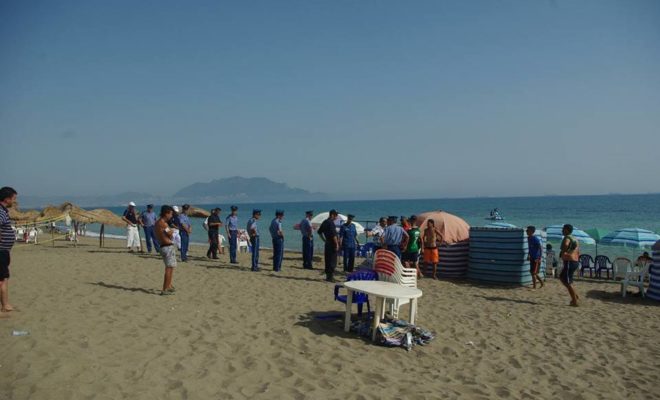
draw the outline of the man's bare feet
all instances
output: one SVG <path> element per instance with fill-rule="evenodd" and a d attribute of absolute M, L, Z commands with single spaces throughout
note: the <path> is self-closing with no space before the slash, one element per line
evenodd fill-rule
<path fill-rule="evenodd" d="M 1 309 L 1 311 L 7 313 L 13 311 L 15 311 L 14 307 L 10 305 L 7 305 Z"/>

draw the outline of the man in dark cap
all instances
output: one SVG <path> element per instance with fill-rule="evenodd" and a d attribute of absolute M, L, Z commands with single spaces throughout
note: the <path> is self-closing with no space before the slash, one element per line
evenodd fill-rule
<path fill-rule="evenodd" d="M 313 227 L 311 221 L 313 214 L 313 210 L 308 210 L 304 219 L 300 223 L 300 228 L 302 239 L 303 269 L 313 269 L 313 252 L 314 248 L 313 237 Z"/>
<path fill-rule="evenodd" d="M 319 228 L 318 233 L 325 244 L 324 249 L 325 267 L 326 281 L 334 282 L 334 278 L 333 278 L 337 263 L 337 256 L 339 249 L 339 242 L 335 224 L 335 220 L 339 214 L 334 209 L 329 211 L 329 217 L 323 222 Z"/>
<path fill-rule="evenodd" d="M 401 258 L 401 248 L 407 244 L 409 236 L 407 232 L 400 226 L 396 224 L 398 218 L 395 216 L 390 216 L 388 219 L 388 225 L 385 229 L 381 238 L 381 241 L 386 249 L 395 253 L 397 257 Z"/>
<path fill-rule="evenodd" d="M 257 223 L 261 216 L 261 209 L 253 209 L 252 216 L 247 222 L 246 229 L 250 238 L 250 242 L 252 247 L 251 266 L 251 271 L 256 272 L 260 270 L 258 265 L 259 259 L 259 238 L 258 225 Z"/>
<path fill-rule="evenodd" d="M 230 250 L 230 263 L 234 264 L 238 264 L 237 257 L 238 233 L 238 220 L 237 213 L 238 207 L 232 204 L 231 209 L 231 213 L 226 219 L 225 224 L 227 236 L 229 240 Z"/>
<path fill-rule="evenodd" d="M 284 216 L 284 211 L 280 210 L 276 210 L 275 217 L 271 222 L 269 229 L 271 235 L 273 247 L 273 270 L 277 272 L 281 271 L 281 267 L 283 258 L 284 246 L 284 237 L 282 229 L 282 220 Z"/>
<path fill-rule="evenodd" d="M 207 252 L 207 257 L 209 258 L 218 259 L 219 237 L 219 230 L 222 225 L 220 217 L 221 208 L 216 208 L 212 210 L 212 214 L 208 219 L 208 235 L 210 246 Z"/>
<path fill-rule="evenodd" d="M 359 244 L 357 236 L 357 232 L 355 224 L 353 223 L 354 215 L 348 214 L 346 222 L 341 226 L 339 234 L 340 245 L 343 253 L 343 268 L 345 272 L 352 272 L 354 268 L 355 256 L 356 248 Z"/>

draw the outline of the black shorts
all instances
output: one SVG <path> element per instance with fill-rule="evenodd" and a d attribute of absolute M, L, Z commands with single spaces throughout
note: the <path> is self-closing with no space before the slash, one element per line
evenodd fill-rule
<path fill-rule="evenodd" d="M 564 266 L 560 274 L 560 281 L 566 284 L 570 284 L 573 283 L 573 276 L 575 272 L 579 267 L 579 262 L 575 261 L 564 261 Z"/>
<path fill-rule="evenodd" d="M 419 253 L 413 252 L 404 252 L 402 255 L 402 261 L 406 262 L 410 262 L 414 263 L 418 262 L 419 257 Z"/>
<path fill-rule="evenodd" d="M 540 272 L 541 260 L 531 260 L 530 263 L 530 273 L 533 274 L 537 274 Z"/>
<path fill-rule="evenodd" d="M 10 277 L 9 267 L 10 263 L 10 252 L 6 250 L 0 250 L 0 281 L 11 278 Z"/>

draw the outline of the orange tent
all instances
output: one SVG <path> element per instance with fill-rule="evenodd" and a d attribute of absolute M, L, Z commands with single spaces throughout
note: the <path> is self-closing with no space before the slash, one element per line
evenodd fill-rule
<path fill-rule="evenodd" d="M 442 242 L 448 244 L 452 244 L 469 240 L 469 234 L 470 226 L 461 218 L 446 212 L 438 210 L 417 214 L 418 223 L 422 232 L 426 227 L 426 220 L 431 219 L 434 221 L 436 229 L 442 236 Z"/>

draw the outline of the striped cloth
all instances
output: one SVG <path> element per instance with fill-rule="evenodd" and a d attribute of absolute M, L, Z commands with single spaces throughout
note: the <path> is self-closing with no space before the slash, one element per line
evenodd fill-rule
<path fill-rule="evenodd" d="M 392 347 L 403 347 L 409 350 L 415 345 L 425 345 L 430 343 L 435 337 L 434 333 L 411 324 L 404 320 L 394 319 L 385 319 L 379 323 L 376 339 L 379 344 Z"/>
<path fill-rule="evenodd" d="M 439 257 L 439 262 L 437 271 L 440 278 L 464 278 L 467 273 L 469 258 L 469 242 L 467 241 L 451 244 L 444 244 L 438 247 Z M 422 270 L 425 276 L 429 277 L 432 276 L 433 269 L 432 265 L 424 265 L 421 263 Z"/>
<path fill-rule="evenodd" d="M 13 246 L 16 238 L 11 222 L 8 211 L 4 206 L 0 205 L 0 250 L 10 251 Z"/>
<path fill-rule="evenodd" d="M 653 252 L 653 260 L 652 264 L 649 269 L 650 273 L 649 282 L 649 286 L 645 296 L 653 300 L 660 301 L 660 245 L 657 244 L 655 245 L 659 248 Z"/>

